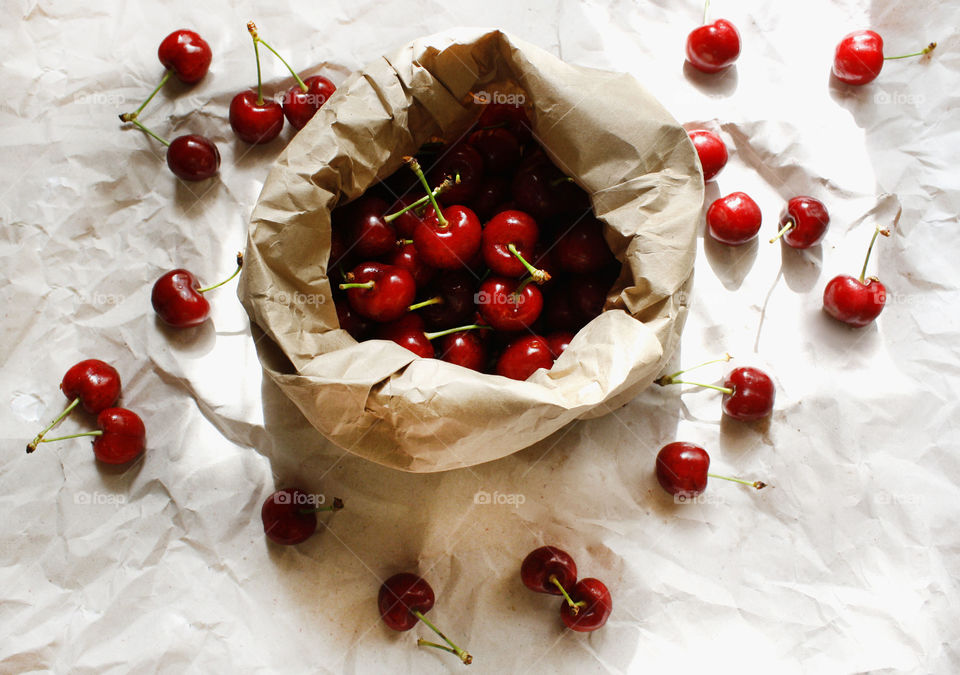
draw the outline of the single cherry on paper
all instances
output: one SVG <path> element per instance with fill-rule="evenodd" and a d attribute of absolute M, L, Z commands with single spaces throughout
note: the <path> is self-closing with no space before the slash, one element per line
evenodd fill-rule
<path fill-rule="evenodd" d="M 336 90 L 335 84 L 327 78 L 319 75 L 309 77 L 302 80 L 291 70 L 297 80 L 297 84 L 291 87 L 285 94 L 282 105 L 284 113 L 289 123 L 297 130 L 302 129 L 306 124 L 326 102 Z"/>
<path fill-rule="evenodd" d="M 612 611 L 612 600 L 610 592 L 604 583 L 594 578 L 586 578 L 578 581 L 570 591 L 569 596 L 570 602 L 564 601 L 560 606 L 560 615 L 565 625 L 572 630 L 579 632 L 592 632 L 602 627 L 607 621 Z"/>
<path fill-rule="evenodd" d="M 240 139 L 250 144 L 262 144 L 271 141 L 279 135 L 284 123 L 284 116 L 281 104 L 272 100 L 265 99 L 263 95 L 259 51 L 260 41 L 254 23 L 250 21 L 247 26 L 253 41 L 257 66 L 257 91 L 246 91 L 238 93 L 232 100 L 229 107 L 229 120 L 231 128 Z"/>
<path fill-rule="evenodd" d="M 679 379 L 683 374 L 717 362 L 728 362 L 732 357 L 726 353 L 722 358 L 713 360 L 658 378 L 655 382 L 661 386 L 684 384 L 697 386 L 718 391 L 723 394 L 722 405 L 723 412 L 730 417 L 742 421 L 754 421 L 768 416 L 772 411 L 775 399 L 775 387 L 771 378 L 761 370 L 753 367 L 738 367 L 728 373 L 723 386 Z"/>
<path fill-rule="evenodd" d="M 741 192 L 735 192 L 714 201 L 707 210 L 706 217 L 708 231 L 713 238 L 722 243 L 733 246 L 743 245 L 753 239 L 759 231 L 761 226 L 762 216 L 760 209 L 754 200 L 745 193 Z"/>
<path fill-rule="evenodd" d="M 656 457 L 655 472 L 658 482 L 665 491 L 683 501 L 696 497 L 706 489 L 708 477 L 723 479 L 752 487 L 758 490 L 768 486 L 764 483 L 759 481 L 752 482 L 716 474 L 709 473 L 710 457 L 704 448 L 693 443 L 677 441 L 663 446 Z"/>
<path fill-rule="evenodd" d="M 125 464 L 140 456 L 145 451 L 145 427 L 140 417 L 131 411 L 123 408 L 111 407 L 100 411 L 97 417 L 98 430 L 67 435 L 55 438 L 40 438 L 39 443 L 48 443 L 89 436 L 94 437 L 93 451 L 97 460 L 106 464 L 118 465 Z M 28 445 L 28 452 L 32 451 Z"/>
<path fill-rule="evenodd" d="M 203 180 L 215 176 L 218 172 L 221 160 L 220 154 L 216 145 L 206 137 L 194 134 L 190 134 L 177 137 L 171 142 L 160 136 L 141 123 L 137 118 L 137 113 L 126 113 L 119 116 L 121 120 L 132 124 L 167 147 L 166 160 L 168 167 L 174 175 L 184 180 L 194 182 Z"/>
<path fill-rule="evenodd" d="M 169 271 L 159 278 L 154 284 L 151 295 L 151 301 L 153 308 L 160 319 L 170 326 L 176 328 L 187 328 L 200 325 L 209 318 L 210 304 L 203 294 L 227 283 L 237 276 L 242 268 L 243 260 L 243 252 L 238 252 L 236 260 L 237 268 L 230 277 L 216 284 L 203 288 L 195 276 L 187 270 L 181 268 Z"/>
<path fill-rule="evenodd" d="M 819 243 L 824 237 L 829 225 L 830 219 L 829 214 L 824 204 L 815 198 L 807 196 L 798 196 L 790 199 L 780 217 L 780 230 L 776 236 L 770 240 L 770 244 L 780 239 L 789 246 L 796 249 L 807 249 Z"/>
<path fill-rule="evenodd" d="M 889 231 L 878 226 L 873 234 L 859 278 L 846 275 L 837 275 L 825 287 L 823 297 L 823 309 L 835 319 L 854 327 L 863 327 L 874 321 L 882 311 L 886 300 L 886 287 L 875 277 L 865 278 L 866 271 L 873 247 L 879 235 L 890 236 Z"/>
<path fill-rule="evenodd" d="M 435 605 L 435 595 L 430 585 L 420 576 L 410 573 L 399 573 L 392 576 L 382 583 L 378 595 L 378 609 L 382 619 L 387 626 L 396 631 L 407 631 L 413 628 L 418 622 L 422 622 L 437 634 L 446 644 L 442 645 L 418 638 L 418 646 L 428 646 L 452 653 L 459 657 L 464 664 L 472 664 L 472 656 L 449 640 L 433 623 L 424 616 Z"/>
<path fill-rule="evenodd" d="M 496 373 L 502 376 L 521 381 L 528 379 L 537 369 L 549 369 L 553 366 L 554 356 L 548 344 L 540 335 L 526 335 L 511 342 L 502 353 L 496 364 Z"/>
<path fill-rule="evenodd" d="M 705 3 L 703 24 L 692 31 L 688 36 L 686 44 L 686 59 L 696 69 L 709 74 L 717 73 L 726 69 L 736 61 L 741 51 L 741 43 L 740 36 L 735 26 L 726 19 L 718 19 L 711 23 L 707 23 L 707 17 L 709 6 L 709 0 Z"/>
<path fill-rule="evenodd" d="M 728 160 L 728 153 L 725 143 L 716 133 L 703 129 L 698 129 L 687 132 L 697 152 L 702 168 L 705 182 L 714 178 L 726 164 Z"/>
<path fill-rule="evenodd" d="M 394 321 L 405 314 L 415 298 L 416 284 L 412 276 L 406 269 L 378 262 L 369 262 L 358 265 L 349 273 L 347 282 L 340 284 L 339 289 L 347 291 L 347 298 L 352 308 L 360 315 L 375 321 L 384 322 Z"/>
<path fill-rule="evenodd" d="M 873 30 L 859 30 L 847 34 L 838 44 L 835 50 L 832 72 L 842 82 L 857 86 L 866 84 L 874 80 L 881 71 L 885 60 L 895 60 L 925 55 L 934 50 L 937 43 L 933 41 L 921 51 L 893 57 L 883 57 L 883 38 Z"/>
<path fill-rule="evenodd" d="M 318 504 L 315 496 L 297 488 L 289 488 L 276 491 L 267 498 L 261 507 L 261 518 L 266 536 L 272 541 L 281 545 L 295 545 L 301 543 L 314 534 L 317 526 L 317 513 L 324 511 L 335 511 L 343 508 L 343 501 L 336 497 L 331 505 Z"/>
<path fill-rule="evenodd" d="M 208 43 L 197 33 L 191 30 L 181 29 L 170 33 L 160 44 L 158 50 L 158 58 L 162 65 L 171 72 L 182 82 L 186 84 L 194 84 L 204 77 L 208 71 L 212 58 L 212 52 Z"/>

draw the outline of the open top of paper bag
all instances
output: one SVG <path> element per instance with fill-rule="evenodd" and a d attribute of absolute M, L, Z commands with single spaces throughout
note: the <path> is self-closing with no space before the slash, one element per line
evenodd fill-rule
<path fill-rule="evenodd" d="M 533 46 L 500 31 L 458 29 L 418 40 L 356 72 L 292 141 L 270 173 L 252 217 L 239 296 L 255 325 L 258 351 L 266 372 L 324 436 L 350 452 L 382 464 L 412 472 L 442 471 L 497 459 L 533 444 L 574 419 L 605 414 L 650 384 L 674 349 L 686 314 L 686 287 L 691 278 L 704 186 L 696 154 L 684 130 L 631 76 L 569 65 Z M 437 359 L 422 359 L 391 341 L 373 340 L 358 343 L 339 327 L 326 270 L 330 246 L 330 209 L 362 194 L 370 186 L 393 173 L 432 136 L 455 141 L 479 117 L 481 100 L 500 91 L 525 97 L 535 136 L 555 164 L 590 194 L 596 215 L 606 223 L 606 238 L 624 269 L 608 296 L 604 312 L 581 330 L 550 371 L 539 370 L 525 382 L 475 372 Z"/>

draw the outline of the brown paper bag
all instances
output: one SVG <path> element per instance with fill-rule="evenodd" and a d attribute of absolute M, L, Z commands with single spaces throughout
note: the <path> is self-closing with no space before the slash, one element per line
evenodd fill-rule
<path fill-rule="evenodd" d="M 535 443 L 575 419 L 601 415 L 627 402 L 652 381 L 676 346 L 686 313 L 686 300 L 695 254 L 695 235 L 703 199 L 703 182 L 696 154 L 684 130 L 631 76 L 568 65 L 542 50 L 502 32 L 459 29 L 417 40 L 351 76 L 291 143 L 270 172 L 252 217 L 239 296 L 250 316 L 263 369 L 323 435 L 350 452 L 388 466 L 412 472 L 442 471 L 497 459 Z M 531 106 L 534 134 L 554 162 L 590 194 L 596 215 L 607 224 L 606 239 L 624 266 L 601 315 L 581 330 L 550 371 L 539 370 L 525 383 L 475 372 L 435 359 L 423 359 L 394 343 L 377 340 L 356 343 L 338 324 L 327 274 L 331 208 L 357 197 L 378 180 L 391 174 L 430 137 L 458 138 L 481 112 L 475 100 L 510 94 L 523 96 Z"/>

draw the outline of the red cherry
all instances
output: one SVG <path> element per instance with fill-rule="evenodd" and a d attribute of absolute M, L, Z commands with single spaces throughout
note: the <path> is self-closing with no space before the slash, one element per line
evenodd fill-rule
<path fill-rule="evenodd" d="M 467 207 L 456 205 L 441 209 L 443 220 L 439 218 L 435 210 L 428 209 L 423 221 L 413 233 L 413 241 L 426 264 L 441 269 L 458 269 L 464 267 L 476 254 L 480 247 L 482 235 L 482 227 L 475 213 Z"/>
<path fill-rule="evenodd" d="M 567 287 L 569 295 L 569 308 L 573 315 L 576 324 L 580 326 L 584 325 L 602 313 L 610 284 L 592 276 L 571 277 Z"/>
<path fill-rule="evenodd" d="M 476 308 L 476 298 L 477 290 L 475 277 L 469 272 L 461 270 L 444 271 L 427 290 L 426 295 L 430 297 L 439 297 L 442 302 L 424 307 L 418 311 L 427 326 L 434 330 L 443 330 L 467 323 L 474 315 Z"/>
<path fill-rule="evenodd" d="M 349 303 L 354 310 L 362 316 L 380 322 L 388 322 L 399 318 L 407 312 L 409 306 L 415 298 L 416 286 L 413 278 L 407 270 L 383 263 L 369 262 L 362 263 L 353 269 L 349 282 L 339 285 L 341 289 L 346 290 Z"/>
<path fill-rule="evenodd" d="M 602 582 L 594 578 L 586 578 L 578 581 L 569 594 L 574 603 L 585 603 L 574 607 L 564 600 L 560 607 L 560 615 L 565 625 L 572 630 L 579 632 L 590 632 L 598 629 L 606 623 L 612 611 L 612 600 L 609 590 Z"/>
<path fill-rule="evenodd" d="M 332 227 L 344 231 L 347 242 L 351 243 L 352 252 L 362 259 L 376 258 L 388 254 L 396 248 L 397 232 L 393 224 L 386 221 L 384 217 L 388 213 L 389 206 L 383 199 L 365 194 L 338 211 Z"/>
<path fill-rule="evenodd" d="M 519 209 L 533 216 L 539 222 L 568 212 L 579 216 L 583 211 L 587 201 L 584 193 L 574 182 L 549 161 L 546 155 L 541 154 L 524 161 L 515 174 L 511 185 L 512 195 Z"/>
<path fill-rule="evenodd" d="M 303 542 L 313 535 L 317 526 L 317 512 L 343 509 L 343 502 L 337 497 L 330 506 L 320 506 L 315 496 L 297 488 L 278 490 L 267 498 L 261 507 L 261 517 L 265 534 L 271 541 L 281 545 L 295 545 Z"/>
<path fill-rule="evenodd" d="M 575 332 L 589 321 L 581 319 L 580 312 L 573 306 L 570 282 L 556 285 L 548 290 L 544 300 L 543 317 L 548 328 L 555 331 L 568 331 Z"/>
<path fill-rule="evenodd" d="M 686 48 L 687 61 L 698 70 L 710 74 L 719 72 L 727 68 L 735 62 L 740 54 L 741 44 L 739 33 L 732 23 L 724 19 L 718 19 L 712 23 L 703 25 L 691 31 L 687 39 Z"/>
<path fill-rule="evenodd" d="M 119 465 L 131 461 L 142 454 L 145 449 L 145 427 L 139 416 L 129 410 L 121 408 L 108 408 L 98 413 L 97 424 L 102 433 L 93 441 L 93 449 L 96 459 L 107 464 Z"/>
<path fill-rule="evenodd" d="M 221 159 L 219 151 L 213 142 L 201 135 L 190 134 L 175 138 L 168 147 L 166 158 L 167 164 L 172 173 L 184 180 L 191 181 L 199 181 L 212 177 L 218 173 Z"/>
<path fill-rule="evenodd" d="M 861 85 L 869 83 L 878 76 L 883 66 L 883 41 L 880 35 L 870 30 L 858 30 L 850 33 L 844 37 L 836 47 L 832 71 L 837 78 L 846 83 L 854 85 Z"/>
<path fill-rule="evenodd" d="M 705 449 L 695 444 L 687 442 L 673 442 L 661 448 L 656 459 L 656 476 L 661 487 L 671 495 L 691 498 L 700 494 L 706 489 L 710 459 Z"/>
<path fill-rule="evenodd" d="M 481 316 L 494 329 L 504 331 L 516 331 L 528 328 L 539 316 L 543 307 L 542 294 L 534 284 L 522 282 L 518 280 L 493 276 L 484 281 L 480 286 L 477 295 L 477 302 Z"/>
<path fill-rule="evenodd" d="M 121 391 L 121 382 L 119 374 L 112 366 L 100 360 L 94 359 L 86 359 L 69 368 L 63 377 L 60 387 L 67 399 L 72 401 L 78 398 L 84 409 L 91 413 L 96 414 L 114 405 L 119 398 Z"/>
<path fill-rule="evenodd" d="M 775 394 L 775 387 L 771 378 L 761 370 L 750 367 L 739 367 L 729 372 L 723 386 L 733 393 L 724 393 L 722 401 L 722 410 L 731 418 L 743 421 L 753 421 L 769 416 L 774 406 Z"/>
<path fill-rule="evenodd" d="M 558 548 L 551 546 L 545 546 L 536 549 L 529 553 L 522 562 L 520 574 L 524 585 L 536 592 L 557 595 L 564 593 L 561 589 L 571 589 L 577 582 L 577 568 L 574 560 L 569 554 Z"/>
<path fill-rule="evenodd" d="M 481 155 L 470 144 L 462 143 L 444 151 L 434 167 L 430 172 L 430 183 L 437 185 L 448 179 L 455 183 L 438 197 L 442 203 L 450 205 L 468 202 L 478 193 L 482 181 L 484 164 Z"/>
<path fill-rule="evenodd" d="M 468 142 L 482 157 L 485 170 L 488 174 L 502 174 L 512 170 L 518 165 L 521 159 L 521 146 L 515 135 L 505 128 L 493 128 L 474 131 L 468 138 Z"/>
<path fill-rule="evenodd" d="M 696 149 L 703 171 L 704 181 L 708 181 L 715 177 L 728 161 L 728 154 L 726 146 L 721 138 L 716 134 L 708 130 L 698 129 L 687 132 Z"/>
<path fill-rule="evenodd" d="M 152 306 L 159 317 L 170 326 L 177 328 L 185 328 L 200 325 L 209 318 L 210 304 L 199 291 L 200 283 L 192 273 L 185 269 L 175 269 L 166 273 L 154 284 L 151 296 Z"/>
<path fill-rule="evenodd" d="M 574 337 L 573 333 L 565 331 L 558 331 L 545 336 L 546 341 L 554 359 L 558 358 L 567 348 Z"/>
<path fill-rule="evenodd" d="M 376 336 L 381 339 L 390 340 L 424 358 L 435 358 L 435 353 L 433 344 L 425 333 L 423 320 L 416 313 L 407 313 L 398 319 L 381 325 Z"/>
<path fill-rule="evenodd" d="M 198 34 L 192 30 L 181 29 L 171 33 L 162 41 L 158 49 L 158 57 L 163 66 L 172 71 L 178 79 L 187 84 L 194 84 L 204 77 L 208 70 L 212 59 L 212 54 L 209 44 Z"/>
<path fill-rule="evenodd" d="M 396 229 L 397 237 L 405 239 L 411 239 L 415 230 L 423 221 L 423 212 L 416 208 L 414 208 L 392 218 L 390 221 Z M 389 210 L 391 214 L 396 213 L 419 200 L 419 198 L 413 195 L 404 195 L 397 200 Z"/>
<path fill-rule="evenodd" d="M 737 246 L 747 243 L 756 236 L 760 229 L 762 216 L 759 207 L 748 195 L 742 192 L 734 192 L 713 202 L 706 212 L 706 220 L 709 232 L 714 239 L 728 245 Z"/>
<path fill-rule="evenodd" d="M 229 109 L 229 121 L 232 129 L 241 140 L 251 144 L 265 144 L 278 136 L 283 127 L 284 119 L 282 106 L 278 102 L 266 99 L 258 99 L 257 92 L 248 90 L 237 94 L 232 100 Z"/>
<path fill-rule="evenodd" d="M 393 251 L 386 258 L 386 263 L 406 269 L 414 278 L 417 288 L 421 288 L 427 285 L 435 277 L 437 270 L 425 264 L 415 246 L 411 243 L 401 243 L 394 247 Z"/>
<path fill-rule="evenodd" d="M 357 314 L 349 305 L 345 298 L 343 300 L 336 303 L 336 308 L 339 326 L 350 334 L 353 338 L 359 342 L 367 339 L 372 332 L 375 324 L 371 321 Z"/>
<path fill-rule="evenodd" d="M 487 360 L 487 351 L 484 342 L 476 331 L 459 331 L 442 337 L 437 348 L 437 354 L 444 361 L 480 372 L 484 370 Z"/>
<path fill-rule="evenodd" d="M 306 92 L 297 84 L 290 88 L 283 98 L 282 106 L 283 112 L 290 124 L 297 130 L 302 129 L 307 123 L 336 90 L 335 85 L 327 78 L 318 75 L 307 78 L 303 82 L 307 88 Z"/>
<path fill-rule="evenodd" d="M 803 196 L 791 198 L 780 217 L 780 224 L 781 230 L 771 243 L 782 237 L 783 241 L 792 248 L 801 249 L 809 248 L 819 243 L 823 239 L 829 224 L 830 219 L 826 208 L 823 203 L 813 197 Z"/>
<path fill-rule="evenodd" d="M 510 103 L 487 103 L 476 125 L 480 129 L 502 127 L 511 132 L 521 144 L 529 142 L 532 138 L 532 126 L 525 109 L 522 105 Z"/>
<path fill-rule="evenodd" d="M 875 277 L 865 278 L 868 262 L 878 235 L 889 236 L 889 231 L 877 227 L 873 235 L 859 279 L 844 274 L 835 277 L 825 286 L 823 297 L 823 305 L 826 312 L 835 319 L 855 327 L 863 327 L 875 320 L 882 311 L 886 300 L 886 287 Z"/>
<path fill-rule="evenodd" d="M 533 218 L 523 211 L 501 211 L 483 227 L 481 249 L 485 261 L 494 274 L 509 277 L 521 277 L 531 269 L 530 263 L 524 264 L 526 260 L 532 258 L 539 234 L 537 225 Z M 541 271 L 535 271 L 540 278 L 546 280 Z"/>
<path fill-rule="evenodd" d="M 575 274 L 592 274 L 598 271 L 613 261 L 614 257 L 603 235 L 603 223 L 595 218 L 586 218 L 578 222 L 557 239 L 552 252 L 553 259 L 561 270 Z"/>
<path fill-rule="evenodd" d="M 521 381 L 528 379 L 535 371 L 542 368 L 548 370 L 552 367 L 554 358 L 550 349 L 546 342 L 542 337 L 535 335 L 526 335 L 512 342 L 504 351 L 498 360 L 496 366 L 496 373 L 502 376 Z"/>

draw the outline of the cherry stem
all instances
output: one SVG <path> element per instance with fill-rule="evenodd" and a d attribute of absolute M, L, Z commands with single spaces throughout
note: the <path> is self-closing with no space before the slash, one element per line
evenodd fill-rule
<path fill-rule="evenodd" d="M 411 614 L 415 616 L 432 630 L 449 645 L 449 649 L 446 650 L 458 656 L 464 664 L 469 665 L 472 661 L 472 656 L 464 650 L 459 647 L 451 641 L 432 623 L 418 610 L 411 610 Z M 443 649 L 443 646 L 424 641 L 425 646 L 436 646 Z M 420 639 L 417 643 L 420 644 Z"/>
<path fill-rule="evenodd" d="M 676 379 L 669 383 L 671 384 L 692 385 L 715 390 L 731 396 L 734 392 L 734 389 L 714 385 L 690 381 L 676 380 Z"/>
<path fill-rule="evenodd" d="M 236 259 L 237 265 L 236 269 L 230 277 L 216 284 L 197 290 L 198 293 L 204 293 L 222 286 L 230 281 L 240 273 L 243 263 L 243 253 L 238 251 Z"/>
<path fill-rule="evenodd" d="M 925 55 L 929 53 L 935 49 L 937 45 L 937 42 L 932 42 L 922 50 L 918 52 L 903 55 L 888 57 L 884 57 L 884 60 L 894 60 L 908 58 L 912 57 Z"/>
<path fill-rule="evenodd" d="M 574 179 L 568 176 L 564 176 L 562 177 L 551 181 L 550 186 L 555 187 L 565 182 L 574 182 Z"/>
<path fill-rule="evenodd" d="M 665 386 L 678 383 L 673 380 L 684 373 L 689 372 L 714 363 L 723 362 L 728 362 L 733 358 L 729 353 L 725 353 L 723 357 L 707 361 L 692 367 L 678 371 L 670 375 L 663 376 L 655 382 L 661 386 Z"/>
<path fill-rule="evenodd" d="M 483 330 L 488 330 L 493 328 L 491 326 L 474 324 L 451 328 L 442 331 L 432 332 L 425 332 L 424 334 L 428 340 L 432 340 L 441 337 L 458 332 L 461 332 L 478 329 Z"/>
<path fill-rule="evenodd" d="M 738 483 L 752 487 L 758 490 L 762 489 L 768 485 L 760 481 L 749 481 L 717 474 L 709 473 L 707 475 L 711 477 L 725 480 Z"/>
<path fill-rule="evenodd" d="M 791 218 L 784 227 L 779 231 L 775 237 L 770 239 L 768 243 L 774 243 L 783 236 L 791 229 L 795 227 L 795 223 Z"/>
<path fill-rule="evenodd" d="M 39 443 L 42 442 L 46 433 L 61 421 L 78 405 L 80 401 L 79 396 L 71 401 L 67 408 L 63 411 L 41 431 L 37 435 L 26 447 L 26 451 L 28 454 L 34 451 Z"/>
<path fill-rule="evenodd" d="M 336 511 L 345 507 L 341 498 L 335 498 L 332 504 L 309 509 L 299 509 L 299 513 L 303 514 L 323 512 L 326 511 Z"/>
<path fill-rule="evenodd" d="M 523 265 L 530 274 L 532 280 L 539 284 L 547 282 L 551 277 L 547 271 L 535 268 L 522 256 L 514 244 L 510 243 L 507 248 Z"/>
<path fill-rule="evenodd" d="M 285 65 L 292 75 L 303 92 L 307 92 L 309 88 L 288 63 L 274 48 L 260 38 L 256 32 L 256 28 L 252 21 L 248 23 L 248 28 L 254 36 L 254 40 L 260 43 L 270 51 Z M 251 26 L 253 26 L 252 31 Z"/>
<path fill-rule="evenodd" d="M 136 118 L 150 102 L 169 79 L 172 73 L 171 69 L 167 69 L 164 75 L 159 83 L 153 91 L 142 104 L 138 107 L 134 113 L 130 114 L 132 118 Z"/>
<path fill-rule="evenodd" d="M 571 608 L 572 614 L 577 615 L 581 606 L 583 606 L 587 603 L 578 603 L 574 602 L 555 575 L 551 574 L 548 580 L 560 590 L 561 594 Z"/>
<path fill-rule="evenodd" d="M 94 430 L 96 431 L 91 431 L 79 433 L 48 439 L 44 438 L 39 442 L 46 443 L 51 443 L 80 437 L 91 436 L 102 436 L 104 432 L 101 430 Z"/>
<path fill-rule="evenodd" d="M 878 236 L 882 234 L 884 236 L 890 236 L 889 230 L 884 229 L 877 225 L 871 240 L 858 281 L 863 284 L 865 280 L 866 271 L 868 262 L 872 253 L 873 248 Z"/>
<path fill-rule="evenodd" d="M 408 311 L 414 311 L 421 308 L 433 305 L 439 304 L 443 304 L 445 302 L 441 296 L 436 296 L 418 303 L 413 304 L 408 307 Z"/>
<path fill-rule="evenodd" d="M 419 164 L 415 158 L 411 157 L 404 158 L 425 189 L 427 196 L 435 211 L 440 227 L 447 228 L 448 222 L 443 215 L 432 190 Z"/>
<path fill-rule="evenodd" d="M 706 0 L 705 2 L 703 16 L 703 24 L 707 24 L 709 6 L 710 4 L 710 0 Z"/>
<path fill-rule="evenodd" d="M 261 64 L 260 62 L 258 45 L 260 41 L 258 35 L 254 22 L 250 21 L 247 25 L 248 31 L 251 35 L 254 47 L 257 70 L 257 76 L 258 80 L 257 89 L 257 105 L 263 105 L 264 102 L 262 92 Z"/>
<path fill-rule="evenodd" d="M 366 282 L 362 283 L 356 282 L 339 284 L 339 288 L 342 290 L 346 290 L 352 288 L 360 288 L 369 289 L 374 287 L 375 283 L 373 280 Z"/>
<path fill-rule="evenodd" d="M 413 240 L 411 239 L 400 239 L 396 242 L 398 246 L 402 246 L 406 245 L 413 244 Z"/>
<path fill-rule="evenodd" d="M 164 145 L 168 147 L 170 146 L 170 142 L 155 133 L 141 123 L 133 114 L 128 113 L 119 116 L 122 121 L 131 123 L 142 131 L 160 142 Z"/>
<path fill-rule="evenodd" d="M 427 203 L 430 199 L 429 195 L 425 195 L 409 205 L 397 212 L 384 216 L 383 220 L 388 223 L 410 210 L 417 208 Z M 453 186 L 453 182 L 447 179 L 432 191 L 435 198 L 439 194 Z M 459 174 L 456 181 L 459 184 Z"/>

